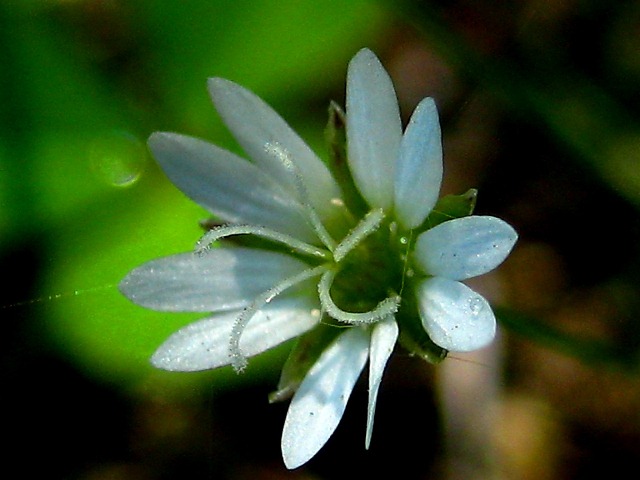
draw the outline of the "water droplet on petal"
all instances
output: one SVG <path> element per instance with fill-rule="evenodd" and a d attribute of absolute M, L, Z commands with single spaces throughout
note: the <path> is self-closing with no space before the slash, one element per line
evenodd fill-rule
<path fill-rule="evenodd" d="M 469 309 L 472 315 L 476 316 L 480 313 L 482 309 L 484 304 L 481 298 L 477 297 L 473 297 L 469 299 L 468 303 Z"/>

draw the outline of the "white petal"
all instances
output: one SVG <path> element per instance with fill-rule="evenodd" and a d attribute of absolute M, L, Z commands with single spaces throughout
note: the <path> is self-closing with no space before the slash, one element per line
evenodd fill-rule
<path fill-rule="evenodd" d="M 157 132 L 150 136 L 149 146 L 155 158 L 171 181 L 192 199 L 225 221 L 233 223 L 247 223 L 265 226 L 296 237 L 305 241 L 317 241 L 315 234 L 306 220 L 301 206 L 298 201 L 255 165 L 227 151 L 199 139 L 173 133 Z"/>
<path fill-rule="evenodd" d="M 314 456 L 327 441 L 337 426 L 345 410 L 347 401 L 360 374 L 367 360 L 370 334 L 363 328 L 351 328 L 337 338 L 323 353 L 307 374 L 292 400 L 285 421 L 281 444 L 284 463 L 290 470 L 305 463 Z"/>
<path fill-rule="evenodd" d="M 445 222 L 421 234 L 416 241 L 415 256 L 418 264 L 427 274 L 457 280 L 463 280 L 489 272 L 503 262 L 510 252 L 517 239 L 517 234 L 511 226 L 498 218 L 487 216 L 469 216 Z"/>
<path fill-rule="evenodd" d="M 494 315 L 488 302 L 481 296 L 462 283 L 456 281 L 438 277 L 433 277 L 420 283 L 417 288 L 418 305 L 423 326 L 434 343 L 447 350 L 455 352 L 470 351 L 484 347 L 492 341 L 495 335 L 496 323 Z"/>
<path fill-rule="evenodd" d="M 374 54 L 368 48 L 359 51 L 351 61 L 348 67 L 346 100 L 348 162 L 356 185 L 371 207 L 380 207 L 389 211 L 393 206 L 395 169 L 402 135 L 402 128 L 398 104 L 391 79 Z"/>
<path fill-rule="evenodd" d="M 119 285 L 121 292 L 136 304 L 152 309 L 164 311 L 181 311 L 208 312 L 234 309 L 246 306 L 259 294 L 267 290 L 283 279 L 307 269 L 308 265 L 287 255 L 264 250 L 241 248 L 214 248 L 203 254 L 186 253 L 153 260 L 144 264 L 130 272 Z"/>
<path fill-rule="evenodd" d="M 443 174 L 442 149 L 441 133 L 437 110 L 435 103 L 432 98 L 425 98 L 417 107 L 412 116 L 402 139 L 395 177 L 395 210 L 402 226 L 408 229 L 412 229 L 421 225 L 436 203 L 438 198 Z"/>
<path fill-rule="evenodd" d="M 369 356 L 370 361 L 369 366 L 369 394 L 367 420 L 367 427 L 365 441 L 365 447 L 369 449 L 374 422 L 374 418 L 378 391 L 387 362 L 393 351 L 398 335 L 398 326 L 392 315 L 374 325 L 372 333 Z"/>
<path fill-rule="evenodd" d="M 152 356 L 151 362 L 155 367 L 172 371 L 197 371 L 215 368 L 231 364 L 229 342 L 233 327 L 240 311 L 236 310 L 229 312 L 224 312 L 186 326 L 169 337 Z M 296 297 L 284 299 L 279 299 L 267 305 L 256 313 L 243 332 L 240 341 L 240 348 L 243 354 L 248 357 L 261 353 L 303 333 L 317 324 L 319 318 L 317 307 L 312 304 L 311 297 Z"/>
<path fill-rule="evenodd" d="M 307 145 L 275 111 L 254 93 L 230 81 L 219 78 L 211 78 L 208 83 L 209 91 L 215 106 L 224 121 L 247 154 L 261 169 L 269 174 L 295 197 L 297 196 L 293 178 L 281 162 L 264 147 L 268 145 L 277 145 L 289 154 L 303 178 L 313 205 L 320 215 L 325 220 L 335 214 L 335 205 L 330 201 L 341 196 L 338 186 L 325 165 Z"/>

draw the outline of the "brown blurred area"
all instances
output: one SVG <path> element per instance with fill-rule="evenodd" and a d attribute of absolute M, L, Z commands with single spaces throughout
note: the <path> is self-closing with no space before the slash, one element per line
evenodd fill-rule
<path fill-rule="evenodd" d="M 479 188 L 476 213 L 497 215 L 513 224 L 520 233 L 519 244 L 499 271 L 479 280 L 492 299 L 579 338 L 599 339 L 638 351 L 638 261 L 639 221 L 637 200 L 605 175 L 607 158 L 603 156 L 598 167 L 551 122 L 540 122 L 544 115 L 530 109 L 516 97 L 504 96 L 503 85 L 493 85 L 490 73 L 465 70 L 464 64 L 445 55 L 449 45 L 399 24 L 383 61 L 392 72 L 405 113 L 424 96 L 434 96 L 441 110 L 445 150 L 445 193 L 459 193 L 472 186 Z M 605 358 L 586 361 L 505 329 L 500 361 L 501 383 L 495 399 L 496 412 L 491 432 L 496 463 L 484 474 L 448 478 L 556 479 L 593 478 L 634 470 L 636 459 L 640 458 L 640 386 L 636 353 L 630 365 L 611 364 Z M 511 87 L 518 89 L 521 75 L 530 73 L 532 82 L 544 91 L 546 74 L 557 78 L 548 85 L 565 85 L 567 97 L 572 95 L 570 79 L 577 78 L 627 110 L 634 123 L 626 126 L 639 138 L 640 12 L 637 3 L 536 1 L 522 2 L 483 2 L 470 0 L 444 3 L 437 10 L 452 28 L 482 59 L 520 69 Z M 608 112 L 576 111 L 574 125 L 592 122 L 587 116 Z M 640 150 L 635 149 L 628 160 L 640 173 Z M 607 134 L 595 129 L 589 134 L 595 136 Z"/>

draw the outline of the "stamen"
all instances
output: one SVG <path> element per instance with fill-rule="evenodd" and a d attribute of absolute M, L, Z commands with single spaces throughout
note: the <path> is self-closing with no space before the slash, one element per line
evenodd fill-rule
<path fill-rule="evenodd" d="M 373 310 L 359 313 L 353 312 L 347 312 L 341 309 L 336 305 L 331 297 L 330 290 L 336 274 L 335 270 L 328 270 L 322 276 L 318 285 L 319 299 L 324 310 L 332 317 L 340 321 L 351 324 L 370 324 L 375 322 L 386 316 L 397 312 L 402 297 L 395 295 L 382 300 Z"/>
<path fill-rule="evenodd" d="M 308 191 L 301 174 L 292 159 L 290 153 L 277 142 L 267 142 L 264 147 L 266 152 L 276 157 L 290 174 L 294 180 L 295 187 L 302 205 L 314 230 L 324 245 L 332 252 L 335 247 L 336 243 L 325 228 L 311 202 Z"/>
<path fill-rule="evenodd" d="M 240 313 L 233 326 L 229 342 L 229 350 L 234 370 L 239 373 L 245 369 L 247 364 L 247 359 L 242 353 L 239 345 L 241 336 L 248 323 L 260 308 L 265 304 L 269 303 L 277 296 L 286 290 L 306 280 L 319 275 L 326 271 L 328 267 L 327 265 L 321 265 L 316 267 L 310 268 L 289 277 L 285 279 L 268 290 L 260 294 Z"/>
<path fill-rule="evenodd" d="M 222 238 L 234 235 L 251 234 L 263 238 L 284 244 L 299 253 L 327 260 L 330 258 L 330 253 L 325 250 L 301 241 L 291 236 L 257 225 L 225 225 L 212 228 L 206 232 L 197 243 L 195 249 L 197 254 L 204 254 L 210 247 L 211 243 Z"/>
<path fill-rule="evenodd" d="M 368 212 L 358 225 L 349 232 L 335 248 L 333 252 L 334 260 L 338 262 L 344 258 L 347 254 L 365 238 L 377 230 L 385 216 L 383 209 L 377 209 Z"/>

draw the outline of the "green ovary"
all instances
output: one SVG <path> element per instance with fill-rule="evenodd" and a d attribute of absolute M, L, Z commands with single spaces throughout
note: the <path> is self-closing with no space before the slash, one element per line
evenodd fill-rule
<path fill-rule="evenodd" d="M 398 237 L 394 232 L 396 224 L 384 222 L 377 231 L 371 234 L 351 250 L 341 261 L 336 264 L 337 273 L 331 290 L 331 296 L 338 307 L 347 312 L 358 313 L 372 311 L 383 299 L 401 294 L 405 270 L 405 263 L 407 245 L 400 242 Z"/>

